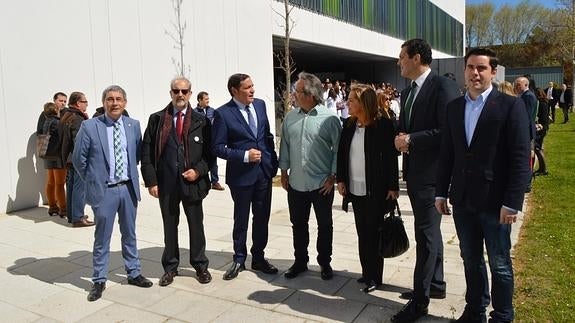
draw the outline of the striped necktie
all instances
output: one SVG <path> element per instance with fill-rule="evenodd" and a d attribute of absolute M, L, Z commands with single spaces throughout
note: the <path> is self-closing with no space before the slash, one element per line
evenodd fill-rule
<path fill-rule="evenodd" d="M 115 169 L 115 174 L 114 174 L 116 178 L 122 178 L 123 174 L 123 169 L 124 164 L 122 156 L 121 133 L 120 126 L 119 122 L 115 122 L 113 126 L 113 141 L 114 147 Z"/>

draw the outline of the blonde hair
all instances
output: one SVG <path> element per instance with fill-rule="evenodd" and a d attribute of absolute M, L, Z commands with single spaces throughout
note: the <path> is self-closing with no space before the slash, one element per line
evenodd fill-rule
<path fill-rule="evenodd" d="M 367 122 L 369 124 L 378 118 L 378 103 L 377 96 L 375 90 L 371 86 L 364 84 L 358 84 L 360 83 L 351 85 L 350 97 L 353 93 L 360 103 Z"/>
<path fill-rule="evenodd" d="M 515 96 L 513 86 L 510 82 L 506 81 L 502 81 L 498 86 L 498 90 L 503 93 L 513 96 Z"/>

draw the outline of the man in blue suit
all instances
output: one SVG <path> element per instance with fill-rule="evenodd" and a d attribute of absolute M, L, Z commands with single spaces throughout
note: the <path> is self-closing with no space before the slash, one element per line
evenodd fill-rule
<path fill-rule="evenodd" d="M 514 286 L 512 262 L 510 256 L 511 243 L 510 238 L 511 226 L 516 220 L 517 214 L 522 208 L 525 190 L 531 178 L 529 163 L 530 145 L 529 119 L 523 101 L 519 98 L 500 93 L 490 85 L 498 64 L 495 53 L 489 49 L 477 48 L 469 51 L 465 57 L 465 78 L 467 86 L 467 94 L 448 104 L 446 122 L 443 131 L 437 181 L 435 206 L 441 214 L 451 214 L 446 201 L 447 196 L 453 206 L 453 215 L 463 260 L 467 288 L 465 310 L 456 322 L 486 322 L 486 309 L 490 301 L 489 286 L 483 246 L 486 246 L 492 282 L 491 296 L 493 308 L 489 322 L 511 322 L 514 318 L 512 299 Z"/>
<path fill-rule="evenodd" d="M 137 165 L 139 161 L 141 137 L 140 125 L 138 121 L 122 115 L 127 102 L 125 90 L 116 85 L 112 85 L 103 91 L 102 99 L 106 114 L 83 122 L 77 135 L 72 158 L 73 165 L 86 187 L 86 202 L 92 207 L 96 224 L 93 252 L 93 285 L 88 297 L 88 301 L 95 301 L 101 297 L 106 284 L 108 268 L 111 237 L 116 213 L 118 214 L 122 245 L 122 253 L 129 284 L 147 288 L 152 286 L 152 282 L 141 275 L 141 269 L 136 242 L 135 225 L 137 206 L 140 199 L 139 180 Z"/>
<path fill-rule="evenodd" d="M 226 169 L 226 182 L 230 189 L 234 205 L 234 223 L 233 234 L 234 252 L 233 263 L 223 276 L 224 280 L 234 279 L 245 267 L 244 263 L 247 256 L 246 240 L 249 220 L 250 205 L 253 213 L 252 228 L 252 269 L 269 274 L 275 274 L 278 270 L 264 258 L 264 250 L 267 244 L 268 236 L 268 226 L 271 204 L 271 180 L 277 173 L 278 161 L 274 146 L 274 138 L 271 134 L 264 101 L 254 98 L 254 85 L 250 77 L 245 74 L 234 74 L 229 78 L 227 88 L 233 99 L 216 110 L 213 125 L 213 151 L 217 157 L 227 160 Z"/>

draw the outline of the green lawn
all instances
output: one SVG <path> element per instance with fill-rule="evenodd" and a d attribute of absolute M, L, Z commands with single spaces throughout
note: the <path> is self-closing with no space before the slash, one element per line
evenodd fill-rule
<path fill-rule="evenodd" d="M 517 322 L 575 322 L 575 114 L 570 114 L 571 121 L 563 125 L 562 112 L 557 110 L 557 123 L 551 125 L 550 131 L 545 139 L 545 152 L 549 175 L 536 177 L 528 204 L 528 208 L 519 241 L 516 247 L 514 262 L 516 281 L 515 295 L 516 317 Z"/>

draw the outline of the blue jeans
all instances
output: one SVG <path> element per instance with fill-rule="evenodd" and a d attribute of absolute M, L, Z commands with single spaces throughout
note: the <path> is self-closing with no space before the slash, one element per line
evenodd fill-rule
<path fill-rule="evenodd" d="M 66 183 L 66 198 L 67 210 L 68 222 L 72 223 L 80 221 L 84 215 L 85 201 L 85 185 L 76 171 L 73 167 L 69 167 L 67 172 Z"/>
<path fill-rule="evenodd" d="M 514 286 L 514 279 L 510 253 L 511 243 L 510 238 L 511 224 L 499 224 L 499 211 L 482 212 L 459 206 L 454 206 L 454 218 L 457 234 L 460 241 L 460 249 L 464 264 L 465 276 L 467 286 L 466 297 L 466 311 L 477 316 L 485 312 L 490 301 L 489 286 L 483 249 L 484 241 L 486 246 L 492 280 L 491 289 L 491 295 L 493 310 L 490 314 L 493 321 L 512 321 L 514 317 L 514 311 L 512 301 Z"/>

